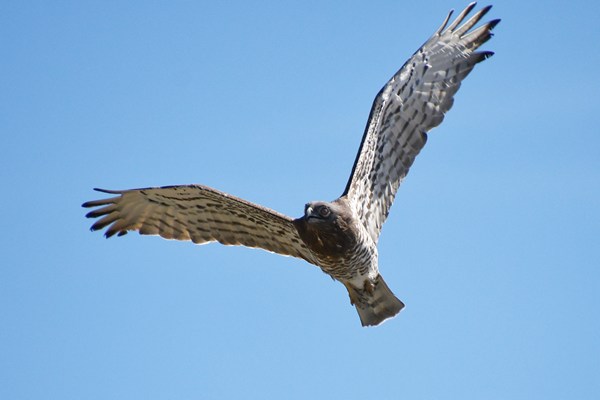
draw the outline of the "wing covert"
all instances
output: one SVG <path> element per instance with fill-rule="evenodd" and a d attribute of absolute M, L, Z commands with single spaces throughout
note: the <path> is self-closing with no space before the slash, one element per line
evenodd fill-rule
<path fill-rule="evenodd" d="M 492 52 L 475 50 L 491 37 L 491 30 L 500 20 L 492 20 L 475 29 L 471 30 L 492 7 L 486 6 L 461 25 L 476 3 L 470 3 L 446 29 L 452 10 L 438 30 L 403 66 L 380 91 L 374 101 L 356 160 L 344 194 L 376 243 L 399 186 L 427 140 L 427 132 L 441 123 L 446 112 L 452 107 L 454 95 L 460 87 L 461 82 L 471 71 L 476 64 L 491 56 Z"/>
<path fill-rule="evenodd" d="M 312 254 L 306 247 L 299 236 L 291 218 L 264 207 L 202 185 L 186 185 L 116 191 L 100 189 L 94 189 L 104 193 L 115 194 L 119 196 L 84 203 L 82 207 L 101 207 L 86 214 L 88 218 L 102 217 L 91 226 L 92 231 L 107 228 L 105 234 L 107 238 L 116 234 L 120 237 L 133 229 L 144 235 L 159 235 L 165 239 L 188 240 L 200 244 L 216 241 L 225 245 L 242 245 L 248 247 L 259 248 L 280 254 L 301 258 L 314 264 Z"/>

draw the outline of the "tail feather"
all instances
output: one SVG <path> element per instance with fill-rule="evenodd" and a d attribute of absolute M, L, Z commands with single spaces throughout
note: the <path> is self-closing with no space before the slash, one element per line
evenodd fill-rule
<path fill-rule="evenodd" d="M 350 296 L 351 302 L 356 308 L 363 326 L 373 326 L 378 325 L 384 321 L 397 315 L 404 307 L 404 303 L 397 298 L 391 291 L 380 274 L 373 285 L 367 281 L 363 289 L 358 289 L 349 284 L 345 284 Z"/>

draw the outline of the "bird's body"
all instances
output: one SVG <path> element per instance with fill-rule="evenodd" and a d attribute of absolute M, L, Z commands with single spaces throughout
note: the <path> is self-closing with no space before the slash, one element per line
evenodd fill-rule
<path fill-rule="evenodd" d="M 320 267 L 335 279 L 342 281 L 351 281 L 360 277 L 373 277 L 377 272 L 377 248 L 375 243 L 369 238 L 361 224 L 354 216 L 345 198 L 341 198 L 331 203 L 319 202 L 307 204 L 305 216 L 294 220 L 294 224 L 302 240 L 315 256 Z M 329 216 L 325 218 L 319 214 L 319 210 L 328 210 Z"/>
<path fill-rule="evenodd" d="M 294 225 L 304 243 L 316 258 L 316 263 L 324 272 L 345 285 L 349 293 L 352 304 L 356 306 L 363 325 L 372 325 L 380 323 L 385 319 L 395 315 L 404 307 L 403 303 L 393 295 L 379 274 L 377 245 L 372 239 L 349 205 L 346 197 L 342 197 L 330 203 L 320 202 L 306 204 L 304 216 L 293 221 Z"/>
<path fill-rule="evenodd" d="M 468 6 L 447 29 L 450 14 L 441 27 L 390 80 L 376 96 L 350 178 L 342 195 L 334 201 L 307 203 L 303 217 L 293 219 L 261 206 L 202 185 L 188 185 L 114 191 L 98 190 L 118 196 L 84 203 L 83 207 L 101 207 L 88 213 L 89 218 L 103 217 L 92 226 L 92 231 L 107 227 L 106 237 L 136 229 L 140 234 L 156 234 L 168 239 L 189 240 L 199 244 L 215 241 L 228 245 L 241 245 L 260 248 L 280 254 L 301 258 L 321 268 L 324 272 L 345 285 L 364 325 L 376 325 L 398 313 L 405 306 L 390 290 L 379 273 L 377 244 L 380 232 L 394 200 L 398 188 L 427 139 L 426 132 L 440 124 L 453 102 L 453 96 L 462 81 L 477 63 L 491 56 L 492 52 L 474 51 L 491 37 L 491 30 L 500 20 L 493 20 L 476 29 L 470 30 L 491 8 L 486 6 L 461 25 L 467 15 L 474 7 L 474 3 Z"/>

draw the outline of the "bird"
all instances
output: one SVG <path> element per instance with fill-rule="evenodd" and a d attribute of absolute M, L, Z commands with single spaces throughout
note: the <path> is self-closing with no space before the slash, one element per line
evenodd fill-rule
<path fill-rule="evenodd" d="M 477 64 L 495 54 L 478 48 L 492 37 L 492 30 L 501 20 L 494 19 L 475 27 L 493 6 L 486 6 L 467 18 L 476 5 L 473 1 L 450 23 L 453 10 L 448 13 L 441 26 L 406 62 L 381 89 L 375 97 L 349 179 L 341 196 L 333 201 L 313 201 L 305 204 L 302 217 L 293 218 L 257 204 L 200 184 L 168 186 L 123 190 L 93 189 L 112 197 L 85 202 L 82 207 L 94 209 L 85 215 L 89 218 L 98 218 L 90 229 L 94 231 L 105 229 L 105 237 L 121 236 L 131 231 L 201 244 L 212 242 L 258 248 L 282 255 L 296 257 L 316 266 L 347 289 L 351 303 L 357 310 L 362 326 L 375 326 L 397 315 L 406 305 L 392 293 L 379 271 L 377 245 L 382 227 L 389 213 L 398 189 L 427 140 L 429 131 L 440 124 L 453 104 L 455 95 L 463 80 Z"/>

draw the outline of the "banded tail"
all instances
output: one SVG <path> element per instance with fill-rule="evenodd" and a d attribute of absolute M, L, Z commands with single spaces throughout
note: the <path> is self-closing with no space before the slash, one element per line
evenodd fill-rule
<path fill-rule="evenodd" d="M 404 307 L 404 303 L 397 298 L 388 287 L 381 275 L 378 275 L 374 284 L 370 284 L 370 282 L 365 282 L 365 288 L 358 289 L 349 284 L 345 285 L 349 293 L 351 302 L 356 308 L 363 326 L 375 326 L 380 324 L 384 321 L 397 315 Z"/>

